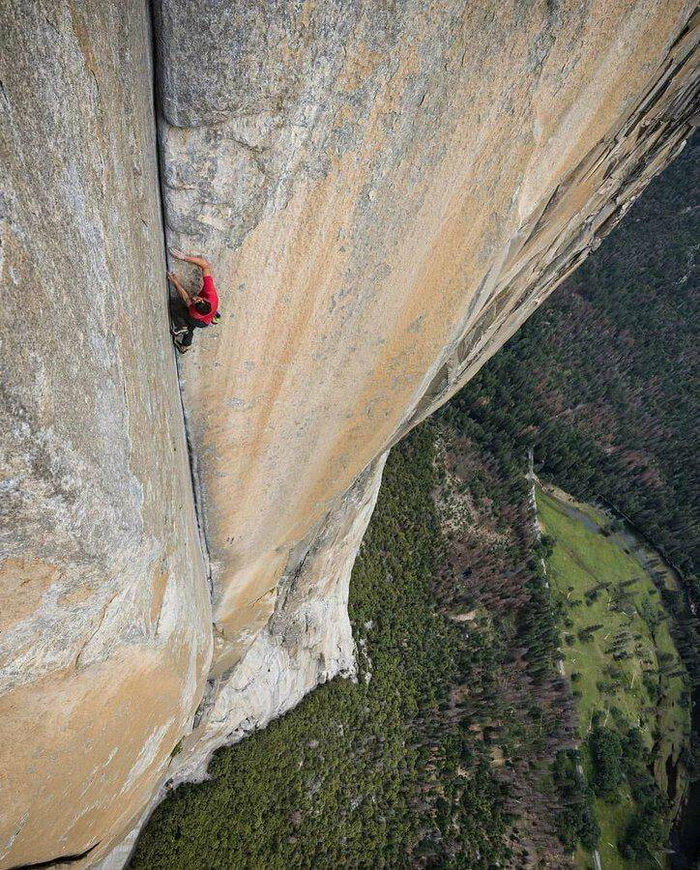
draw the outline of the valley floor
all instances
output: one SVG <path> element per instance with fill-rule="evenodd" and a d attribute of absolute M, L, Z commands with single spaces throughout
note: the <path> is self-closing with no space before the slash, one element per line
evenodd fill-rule
<path fill-rule="evenodd" d="M 690 711 L 687 702 L 688 678 L 672 639 L 669 615 L 662 604 L 659 583 L 678 591 L 677 581 L 623 525 L 598 509 L 577 502 L 554 486 L 536 487 L 537 515 L 546 535 L 554 540 L 547 566 L 554 596 L 560 605 L 563 622 L 563 666 L 575 689 L 584 764 L 589 782 L 595 777 L 586 743 L 596 713 L 602 715 L 602 726 L 622 731 L 631 725 L 637 727 L 649 756 L 656 784 L 669 801 L 668 818 L 676 814 L 687 778 L 682 759 L 690 744 Z M 655 861 L 624 860 L 618 847 L 638 808 L 627 783 L 622 782 L 612 802 L 597 798 L 594 806 L 601 833 L 599 848 L 602 865 L 607 870 L 631 870 L 644 866 L 663 866 L 666 859 L 660 849 Z M 580 867 L 592 867 L 591 856 L 580 850 L 577 862 Z"/>
<path fill-rule="evenodd" d="M 239 744 L 215 753 L 206 783 L 182 785 L 157 808 L 140 838 L 130 864 L 134 870 L 371 867 L 517 868 L 590 866 L 592 853 L 574 849 L 577 843 L 594 844 L 598 818 L 602 867 L 626 870 L 646 864 L 624 862 L 616 850 L 637 810 L 630 794 L 650 784 L 631 767 L 614 795 L 596 796 L 574 771 L 579 743 L 589 783 L 597 781 L 588 744 L 597 712 L 602 712 L 603 738 L 613 727 L 627 740 L 627 726 L 639 726 L 642 742 L 636 753 L 651 753 L 656 781 L 677 802 L 683 787 L 682 765 L 677 762 L 687 739 L 689 712 L 682 702 L 684 679 L 648 557 L 645 569 L 622 531 L 611 531 L 609 518 L 553 489 L 536 488 L 536 506 L 544 533 L 538 541 L 525 465 L 497 460 L 464 434 L 459 423 L 429 423 L 420 427 L 390 455 L 376 509 L 353 572 L 349 608 L 358 650 L 358 682 L 337 679 L 319 688 L 292 711 Z"/>

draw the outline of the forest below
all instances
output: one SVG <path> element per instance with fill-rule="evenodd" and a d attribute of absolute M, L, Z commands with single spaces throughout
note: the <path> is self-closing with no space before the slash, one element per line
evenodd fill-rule
<path fill-rule="evenodd" d="M 519 462 L 527 447 L 534 446 L 538 467 L 564 489 L 585 500 L 607 500 L 647 535 L 698 592 L 700 489 L 697 484 L 698 448 L 698 266 L 700 223 L 697 192 L 700 181 L 700 140 L 696 136 L 673 165 L 651 185 L 612 234 L 473 379 L 440 413 L 443 419 L 466 415 L 471 418 L 469 432 L 484 449 Z"/>
<path fill-rule="evenodd" d="M 558 810 L 562 797 L 549 769 L 559 750 L 574 744 L 573 700 L 566 681 L 556 671 L 558 636 L 529 515 L 528 485 L 521 473 L 510 477 L 459 443 L 459 436 L 429 422 L 418 429 L 390 456 L 377 506 L 353 573 L 349 606 L 359 653 L 357 681 L 338 679 L 319 688 L 292 711 L 236 746 L 215 753 L 206 783 L 180 786 L 154 813 L 132 856 L 131 868 L 377 867 L 422 866 L 488 868 L 514 860 L 517 867 L 535 855 L 563 868 L 568 862 Z M 470 475 L 468 490 L 460 474 Z"/>
<path fill-rule="evenodd" d="M 689 675 L 680 658 L 672 636 L 676 624 L 663 602 L 664 593 L 681 591 L 680 581 L 646 544 L 608 512 L 577 502 L 554 485 L 534 485 L 539 526 L 545 530 L 547 572 L 561 628 L 562 672 L 570 679 L 577 710 L 579 745 L 576 759 L 594 797 L 593 814 L 600 832 L 597 847 L 605 870 L 629 870 L 662 864 L 672 820 L 678 812 L 687 786 L 691 729 L 690 710 L 691 688 Z M 588 868 L 594 862 L 579 849 L 577 865 Z"/>
<path fill-rule="evenodd" d="M 614 509 L 660 549 L 682 578 L 683 591 L 659 590 L 659 604 L 671 618 L 673 640 L 692 679 L 683 678 L 685 704 L 700 679 L 698 625 L 691 608 L 697 604 L 697 438 L 697 203 L 697 144 L 691 143 L 684 154 L 657 180 L 603 245 L 450 403 L 391 452 L 377 506 L 354 569 L 350 588 L 350 611 L 358 653 L 357 681 L 338 679 L 320 687 L 291 712 L 239 744 L 215 753 L 206 783 L 181 786 L 157 808 L 136 845 L 131 868 L 436 867 L 462 868 L 572 866 L 601 839 L 595 806 L 623 790 L 639 796 L 638 813 L 622 832 L 620 845 L 640 867 L 657 865 L 669 831 L 668 803 L 650 773 L 650 749 L 630 717 L 602 718 L 591 711 L 591 728 L 585 735 L 586 777 L 578 771 L 581 688 L 560 672 L 569 616 L 548 583 L 547 568 L 558 558 L 555 541 L 536 532 L 526 453 L 533 448 L 538 475 L 581 499 Z M 576 642 L 587 647 L 598 626 L 593 624 Z"/>

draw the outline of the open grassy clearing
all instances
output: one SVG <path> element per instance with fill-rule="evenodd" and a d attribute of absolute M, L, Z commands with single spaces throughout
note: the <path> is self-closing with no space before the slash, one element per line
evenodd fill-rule
<path fill-rule="evenodd" d="M 598 850 L 603 870 L 639 870 L 639 863 L 625 860 L 618 850 L 615 844 L 620 832 L 624 829 L 633 811 L 633 802 L 628 788 L 624 786 L 621 790 L 620 804 L 614 805 L 607 804 L 599 800 L 595 801 L 594 807 L 600 828 L 600 840 L 598 844 Z M 581 870 L 595 870 L 593 855 L 579 846 L 575 856 L 576 866 Z"/>
<path fill-rule="evenodd" d="M 601 710 L 606 727 L 623 728 L 625 723 L 639 727 L 643 741 L 652 752 L 655 778 L 664 795 L 668 790 L 667 759 L 672 770 L 689 738 L 690 716 L 681 701 L 684 689 L 684 671 L 669 632 L 668 616 L 660 603 L 660 596 L 649 573 L 628 548 L 622 535 L 604 535 L 600 529 L 609 527 L 609 518 L 589 505 L 581 505 L 557 491 L 546 492 L 539 486 L 536 493 L 539 518 L 546 533 L 556 541 L 547 567 L 555 599 L 562 603 L 564 668 L 577 696 L 581 738 L 585 740 L 594 714 Z M 614 870 L 630 870 L 641 865 L 624 860 L 616 848 L 635 809 L 628 789 L 621 786 L 618 804 L 596 800 L 596 814 L 602 831 L 599 848 L 603 868 Z M 579 866 L 588 867 L 591 858 L 581 851 Z M 584 752 L 584 763 L 589 780 L 593 772 Z M 672 787 L 670 797 L 675 798 L 680 789 Z"/>

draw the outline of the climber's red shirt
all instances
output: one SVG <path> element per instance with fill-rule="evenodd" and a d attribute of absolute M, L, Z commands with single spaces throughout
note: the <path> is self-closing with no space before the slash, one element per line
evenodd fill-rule
<path fill-rule="evenodd" d="M 193 303 L 188 307 L 189 317 L 193 320 L 206 325 L 210 325 L 218 311 L 219 300 L 215 285 L 212 276 L 207 275 L 203 277 L 203 287 L 198 295 L 203 299 L 210 303 L 211 309 L 209 313 L 205 315 L 199 313 Z"/>

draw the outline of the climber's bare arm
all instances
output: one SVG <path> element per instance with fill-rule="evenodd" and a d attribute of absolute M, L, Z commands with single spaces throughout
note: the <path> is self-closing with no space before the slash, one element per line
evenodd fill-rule
<path fill-rule="evenodd" d="M 176 258 L 192 264 L 198 266 L 202 271 L 203 276 L 211 276 L 211 269 L 209 261 L 200 257 L 186 255 L 178 249 L 170 249 L 171 254 Z"/>
<path fill-rule="evenodd" d="M 175 274 L 169 271 L 166 275 L 175 288 L 183 302 L 188 306 L 192 303 L 192 299 L 184 288 Z"/>

